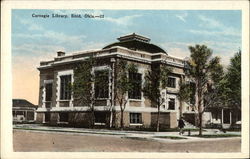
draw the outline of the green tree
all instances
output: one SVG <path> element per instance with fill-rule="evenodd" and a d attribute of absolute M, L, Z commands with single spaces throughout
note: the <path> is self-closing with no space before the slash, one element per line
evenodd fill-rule
<path fill-rule="evenodd" d="M 106 70 L 98 71 L 95 72 L 93 68 L 96 64 L 97 62 L 95 58 L 94 57 L 90 57 L 90 58 L 80 63 L 77 63 L 74 68 L 74 80 L 72 88 L 73 92 L 74 100 L 74 105 L 88 106 L 91 114 L 91 125 L 93 128 L 95 121 L 95 114 L 94 116 L 95 110 L 95 95 L 96 89 L 99 88 L 108 87 L 108 73 L 110 73 Z"/>
<path fill-rule="evenodd" d="M 158 133 L 160 126 L 159 118 L 160 116 L 160 107 L 163 103 L 164 101 L 161 97 L 161 91 L 162 89 L 166 89 L 167 85 L 167 82 L 169 74 L 172 72 L 172 69 L 169 67 L 165 65 L 161 66 L 157 66 L 152 68 L 154 69 L 148 71 L 146 75 L 145 76 L 145 82 L 143 88 L 143 92 L 146 97 L 151 100 L 153 106 L 154 104 L 156 108 L 157 107 L 158 112 L 157 115 L 157 121 L 156 130 Z"/>
<path fill-rule="evenodd" d="M 177 97 L 179 98 L 180 104 L 180 117 L 182 117 L 183 113 L 183 103 L 185 102 L 189 104 L 190 106 L 191 104 L 191 96 L 193 92 L 192 93 L 192 89 L 190 83 L 191 82 L 184 81 L 186 80 L 182 77 L 181 77 L 179 85 L 180 87 Z"/>
<path fill-rule="evenodd" d="M 212 95 L 209 92 L 210 87 L 209 84 L 214 83 L 216 85 L 219 79 L 217 79 L 219 74 L 218 68 L 221 68 L 220 62 L 220 58 L 216 57 L 212 58 L 212 50 L 207 47 L 208 46 L 202 45 L 195 45 L 194 47 L 189 45 L 189 49 L 191 53 L 191 57 L 189 61 L 188 62 L 189 69 L 187 70 L 187 74 L 190 78 L 194 80 L 196 85 L 197 104 L 199 123 L 199 135 L 202 135 L 202 117 L 206 106 L 208 106 L 207 101 L 208 100 L 204 100 L 205 95 Z"/>
<path fill-rule="evenodd" d="M 232 59 L 231 57 L 229 68 L 228 66 L 228 71 L 225 76 L 226 84 L 226 93 L 228 98 L 227 99 L 227 103 L 230 107 L 240 109 L 241 111 L 241 50 L 238 50 L 240 51 L 236 53 Z"/>
<path fill-rule="evenodd" d="M 115 100 L 117 100 L 119 104 L 121 113 L 120 124 L 120 128 L 123 129 L 124 127 L 124 112 L 126 107 L 127 101 L 128 103 L 127 92 L 133 90 L 134 82 L 137 82 L 135 81 L 131 81 L 129 78 L 129 73 L 137 73 L 138 71 L 137 66 L 134 64 L 129 64 L 127 61 L 121 60 L 117 62 L 116 67 L 117 72 L 117 76 L 115 80 L 116 87 L 115 92 Z"/>

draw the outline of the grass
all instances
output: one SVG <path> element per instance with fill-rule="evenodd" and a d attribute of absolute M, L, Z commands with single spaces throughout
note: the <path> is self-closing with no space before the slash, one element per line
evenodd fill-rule
<path fill-rule="evenodd" d="M 198 135 L 191 135 L 191 137 L 195 137 L 208 138 L 217 138 L 232 137 L 239 137 L 242 135 L 234 134 L 208 134 L 200 136 Z"/>
<path fill-rule="evenodd" d="M 52 132 L 58 132 L 73 133 L 81 133 L 96 134 L 111 135 L 124 135 L 126 134 L 118 133 L 120 134 L 112 133 L 98 132 L 90 132 L 76 131 L 72 131 L 58 130 L 44 129 L 27 128 L 12 128 L 15 129 L 28 130 L 41 131 L 49 132 L 47 131 Z"/>
<path fill-rule="evenodd" d="M 124 138 L 128 139 L 141 140 L 150 140 L 148 138 L 138 137 L 129 137 L 125 136 L 127 137 L 121 137 Z"/>
<path fill-rule="evenodd" d="M 153 138 L 159 138 L 170 139 L 177 140 L 184 139 L 188 139 L 184 137 L 174 136 L 157 136 Z"/>
<path fill-rule="evenodd" d="M 195 132 L 199 131 L 199 128 L 184 128 L 183 131 L 189 131 L 190 129 L 191 132 Z M 205 130 L 201 129 L 203 130 L 201 131 L 207 131 Z"/>

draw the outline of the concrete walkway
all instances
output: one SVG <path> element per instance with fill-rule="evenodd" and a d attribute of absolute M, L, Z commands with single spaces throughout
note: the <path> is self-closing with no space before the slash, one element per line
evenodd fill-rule
<path fill-rule="evenodd" d="M 96 129 L 78 128 L 58 127 L 44 126 L 40 124 L 20 124 L 16 125 L 13 125 L 13 128 L 16 129 L 28 130 L 37 131 L 41 131 L 45 132 L 47 131 L 51 132 L 64 133 L 74 133 L 86 135 L 110 135 L 118 137 L 126 138 L 143 139 L 148 140 L 146 139 L 162 141 L 183 142 L 197 141 L 206 140 L 215 140 L 226 139 L 221 137 L 219 138 L 203 138 L 191 136 L 188 136 L 188 132 L 186 132 L 182 135 L 179 135 L 179 132 L 159 132 L 139 131 L 128 131 L 101 129 Z M 204 135 L 226 134 L 240 135 L 242 133 L 240 132 L 227 132 L 225 133 L 217 129 L 206 129 L 203 132 Z M 191 135 L 198 135 L 198 131 L 191 131 Z"/>

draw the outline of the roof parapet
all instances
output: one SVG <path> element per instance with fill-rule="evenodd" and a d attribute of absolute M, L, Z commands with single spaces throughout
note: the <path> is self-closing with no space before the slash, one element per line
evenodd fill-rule
<path fill-rule="evenodd" d="M 127 35 L 119 37 L 120 38 L 117 38 L 120 42 L 132 40 L 137 40 L 148 43 L 150 42 L 150 39 L 146 37 L 139 35 L 135 33 L 134 33 Z"/>

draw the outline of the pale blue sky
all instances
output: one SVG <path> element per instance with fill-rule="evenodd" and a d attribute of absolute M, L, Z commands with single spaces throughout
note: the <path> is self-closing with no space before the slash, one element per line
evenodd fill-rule
<path fill-rule="evenodd" d="M 51 60 L 56 54 L 56 50 L 63 50 L 67 53 L 81 50 L 98 49 L 102 48 L 106 45 L 115 42 L 117 37 L 134 32 L 150 38 L 152 43 L 160 46 L 167 51 L 169 55 L 175 56 L 183 58 L 189 56 L 188 46 L 198 44 L 205 44 L 212 49 L 215 55 L 220 56 L 224 65 L 228 64 L 231 57 L 242 47 L 241 34 L 241 11 L 233 10 L 12 10 L 12 47 L 13 79 L 18 80 L 22 78 L 14 74 L 22 68 L 24 72 L 26 71 L 27 76 L 31 74 L 35 76 L 37 81 L 39 76 L 36 68 L 41 60 Z M 69 17 L 71 13 L 87 14 L 86 13 L 97 15 L 104 14 L 104 19 L 97 18 L 93 19 L 83 18 L 79 19 L 65 18 L 33 18 L 32 13 L 37 14 L 48 14 L 51 16 L 52 13 L 67 14 Z M 15 83 L 13 87 L 15 93 Z"/>

